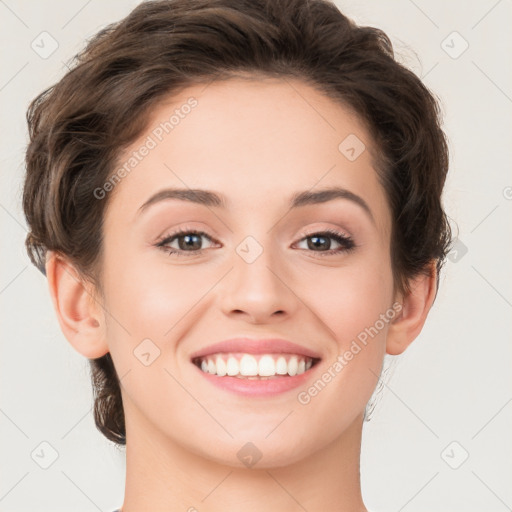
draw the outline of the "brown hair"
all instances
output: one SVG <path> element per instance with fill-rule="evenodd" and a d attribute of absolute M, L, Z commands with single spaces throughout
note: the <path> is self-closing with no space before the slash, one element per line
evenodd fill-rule
<path fill-rule="evenodd" d="M 104 184 L 113 170 L 119 153 L 145 131 L 152 110 L 158 102 L 191 85 L 226 79 L 248 72 L 255 76 L 298 78 L 355 111 L 368 128 L 378 150 L 377 170 L 392 212 L 391 252 L 395 287 L 406 292 L 408 279 L 422 272 L 430 272 L 433 261 L 439 274 L 452 240 L 449 225 L 440 200 L 448 167 L 448 147 L 441 128 L 438 102 L 416 75 L 395 61 L 392 44 L 383 30 L 356 25 L 327 0 L 160 0 L 143 2 L 121 21 L 109 25 L 94 36 L 75 58 L 74 67 L 57 83 L 34 98 L 27 111 L 30 140 L 27 150 L 23 205 L 29 228 L 26 247 L 32 262 L 44 272 L 47 249 L 64 255 L 101 291 L 102 222 L 107 200 L 96 200 L 93 191 Z M 95 398 L 95 422 L 100 431 L 114 443 L 125 444 L 126 436 L 119 380 L 109 353 L 98 359 L 90 360 Z"/>

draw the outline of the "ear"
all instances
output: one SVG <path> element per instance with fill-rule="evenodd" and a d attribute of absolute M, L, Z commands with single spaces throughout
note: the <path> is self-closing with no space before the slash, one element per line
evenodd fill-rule
<path fill-rule="evenodd" d="M 106 341 L 103 308 L 95 296 L 95 289 L 92 283 L 85 281 L 73 265 L 63 256 L 50 250 L 46 264 L 46 275 L 48 279 L 49 290 L 62 332 L 71 345 L 81 354 L 90 359 L 98 358 L 108 353 L 109 349 Z"/>
<path fill-rule="evenodd" d="M 400 295 L 397 300 L 402 304 L 402 309 L 400 313 L 390 324 L 386 345 L 386 352 L 391 355 L 398 355 L 404 352 L 411 342 L 418 336 L 422 329 L 435 298 L 437 290 L 437 273 L 434 261 L 428 268 L 428 275 L 422 273 L 410 280 L 409 285 L 410 291 L 404 295 Z"/>

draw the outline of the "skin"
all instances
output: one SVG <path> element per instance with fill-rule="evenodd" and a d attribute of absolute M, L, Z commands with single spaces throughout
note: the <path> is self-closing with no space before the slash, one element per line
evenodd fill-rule
<path fill-rule="evenodd" d="M 364 409 L 375 388 L 385 353 L 401 354 L 421 331 L 435 296 L 435 272 L 412 279 L 410 294 L 395 293 L 390 260 L 391 215 L 384 190 L 378 180 L 372 155 L 378 153 L 363 124 L 349 110 L 298 80 L 238 78 L 191 87 L 154 109 L 147 131 L 129 147 L 119 161 L 141 146 L 151 131 L 193 96 L 199 103 L 112 191 L 105 216 L 102 295 L 62 256 L 51 253 L 47 263 L 49 288 L 62 330 L 73 347 L 87 358 L 98 358 L 110 351 L 121 381 L 127 432 L 126 492 L 122 512 L 153 510 L 214 512 L 239 510 L 287 512 L 309 510 L 366 511 L 360 491 L 359 460 Z M 215 342 L 237 336 L 285 338 L 318 351 L 323 357 L 314 375 L 319 379 L 362 331 L 376 322 L 396 302 L 403 308 L 307 405 L 296 400 L 300 388 L 269 398 L 245 398 L 212 386 L 190 363 L 190 353 Z M 205 189 L 225 195 L 229 207 L 225 210 L 174 199 L 157 202 L 137 216 L 138 209 L 154 193 L 166 187 Z M 155 245 L 159 239 L 180 227 L 205 231 L 202 255 L 171 256 Z M 373 220 L 357 203 L 342 198 L 289 210 L 288 201 L 295 192 L 340 186 L 363 198 L 371 210 Z M 351 236 L 357 246 L 352 251 L 322 256 L 323 249 L 308 246 L 307 237 L 329 228 Z M 147 367 L 133 355 L 135 348 L 147 337 L 160 349 L 160 356 Z M 248 235 L 256 239 L 264 252 L 249 264 L 235 250 Z M 355 134 L 367 148 L 352 162 L 337 147 L 350 134 Z M 250 440 L 263 456 L 251 469 L 239 460 L 236 453 Z M 330 248 L 341 248 L 332 238 Z M 171 247 L 180 248 L 176 238 Z"/>

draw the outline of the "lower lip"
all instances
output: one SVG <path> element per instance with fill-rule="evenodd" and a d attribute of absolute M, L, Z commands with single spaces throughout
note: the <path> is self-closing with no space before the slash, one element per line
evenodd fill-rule
<path fill-rule="evenodd" d="M 320 361 L 300 375 L 281 377 L 263 380 L 241 378 L 229 376 L 219 376 L 204 372 L 194 364 L 193 365 L 202 376 L 214 385 L 220 388 L 245 396 L 249 396 L 253 397 L 262 396 L 266 397 L 276 395 L 293 389 L 305 384 L 307 380 L 311 377 L 320 363 Z"/>

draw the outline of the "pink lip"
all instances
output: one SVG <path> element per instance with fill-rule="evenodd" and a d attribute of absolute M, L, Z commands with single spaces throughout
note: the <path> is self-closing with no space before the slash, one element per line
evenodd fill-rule
<path fill-rule="evenodd" d="M 205 356 L 217 353 L 221 353 L 240 352 L 252 354 L 261 354 L 286 353 L 302 355 L 319 360 L 321 356 L 316 352 L 292 342 L 282 339 L 277 338 L 273 339 L 266 339 L 234 338 L 210 345 L 192 354 L 191 359 Z"/>

